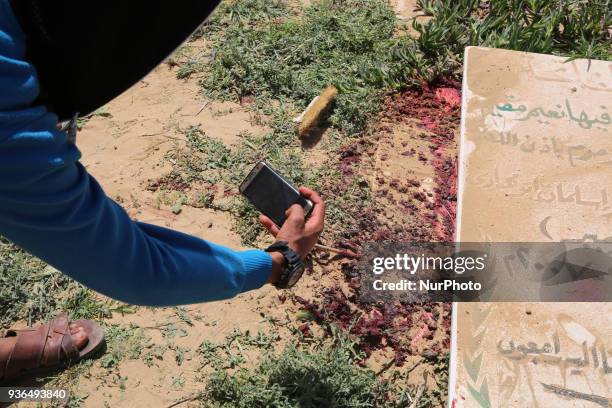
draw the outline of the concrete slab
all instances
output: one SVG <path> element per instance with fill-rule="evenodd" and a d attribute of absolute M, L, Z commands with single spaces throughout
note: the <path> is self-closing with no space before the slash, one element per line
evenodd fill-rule
<path fill-rule="evenodd" d="M 567 58 L 470 46 L 466 51 L 463 92 L 462 130 L 460 147 L 457 240 L 465 242 L 557 242 L 563 240 L 612 240 L 612 62 L 577 60 L 566 62 Z M 612 303 L 457 303 L 454 310 L 449 406 L 460 407 L 612 407 Z"/>

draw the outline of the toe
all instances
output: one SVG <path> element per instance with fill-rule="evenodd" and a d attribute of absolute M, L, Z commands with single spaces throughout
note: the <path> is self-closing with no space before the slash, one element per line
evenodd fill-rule
<path fill-rule="evenodd" d="M 83 328 L 79 326 L 78 325 L 73 333 L 72 331 L 72 338 L 74 343 L 76 347 L 80 350 L 84 348 L 88 342 L 88 338 L 87 334 Z"/>

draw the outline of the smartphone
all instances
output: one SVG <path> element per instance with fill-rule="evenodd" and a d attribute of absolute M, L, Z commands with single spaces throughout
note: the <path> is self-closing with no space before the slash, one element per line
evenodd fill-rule
<path fill-rule="evenodd" d="M 309 200 L 301 196 L 297 188 L 286 180 L 265 161 L 260 161 L 254 167 L 241 184 L 239 188 L 240 193 L 248 199 L 260 212 L 268 217 L 280 228 L 286 219 L 285 213 L 292 205 L 298 203 L 304 208 L 305 215 L 308 217 L 313 209 L 313 203 Z"/>

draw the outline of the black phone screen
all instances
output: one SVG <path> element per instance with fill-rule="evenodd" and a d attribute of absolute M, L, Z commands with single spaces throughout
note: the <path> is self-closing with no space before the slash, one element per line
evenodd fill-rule
<path fill-rule="evenodd" d="M 304 207 L 306 205 L 306 201 L 294 187 L 268 167 L 264 165 L 261 169 L 255 176 L 247 187 L 242 192 L 245 197 L 263 214 L 267 216 L 279 227 L 283 224 L 286 218 L 285 214 L 286 210 L 294 204 L 298 203 Z"/>

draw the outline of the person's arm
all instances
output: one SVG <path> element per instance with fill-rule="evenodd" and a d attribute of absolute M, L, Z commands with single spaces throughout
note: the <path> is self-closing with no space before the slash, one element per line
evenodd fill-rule
<path fill-rule="evenodd" d="M 184 304 L 228 298 L 244 291 L 258 288 L 278 275 L 284 261 L 279 253 L 269 254 L 260 250 L 236 251 L 184 234 L 161 227 L 132 221 L 121 207 L 106 196 L 100 186 L 79 162 L 80 153 L 63 132 L 56 129 L 57 118 L 44 107 L 31 107 L 39 92 L 35 69 L 25 61 L 24 39 L 6 0 L 0 1 L 0 234 L 85 285 L 103 294 L 129 303 L 160 306 Z"/>

